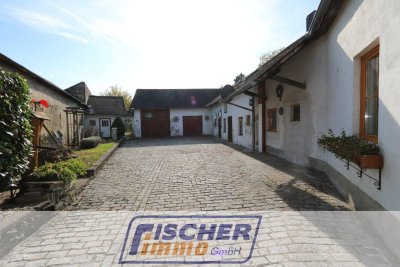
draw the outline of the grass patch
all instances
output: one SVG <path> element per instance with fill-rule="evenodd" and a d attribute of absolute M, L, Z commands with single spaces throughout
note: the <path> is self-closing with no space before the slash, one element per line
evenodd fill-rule
<path fill-rule="evenodd" d="M 79 159 L 83 161 L 85 163 L 90 167 L 91 166 L 98 160 L 112 147 L 117 143 L 115 142 L 108 142 L 110 143 L 99 144 L 97 147 L 89 149 L 83 149 L 75 151 L 73 152 L 78 155 Z"/>

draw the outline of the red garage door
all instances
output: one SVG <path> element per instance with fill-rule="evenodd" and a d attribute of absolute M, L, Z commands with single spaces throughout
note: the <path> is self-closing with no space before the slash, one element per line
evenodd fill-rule
<path fill-rule="evenodd" d="M 202 123 L 202 116 L 183 116 L 183 135 L 186 136 L 195 136 L 202 135 L 203 130 Z"/>
<path fill-rule="evenodd" d="M 170 136 L 170 115 L 168 109 L 158 109 L 154 110 L 141 110 L 141 129 L 143 137 L 159 137 Z"/>

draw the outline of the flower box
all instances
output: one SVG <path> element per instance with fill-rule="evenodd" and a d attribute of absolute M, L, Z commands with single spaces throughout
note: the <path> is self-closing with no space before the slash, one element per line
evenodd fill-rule
<path fill-rule="evenodd" d="M 383 158 L 381 155 L 375 154 L 373 155 L 363 155 L 356 158 L 355 158 L 354 162 L 362 169 L 379 169 L 383 167 Z"/>

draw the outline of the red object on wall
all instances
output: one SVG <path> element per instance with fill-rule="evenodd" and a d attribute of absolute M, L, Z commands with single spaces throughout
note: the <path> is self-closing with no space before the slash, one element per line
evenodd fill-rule
<path fill-rule="evenodd" d="M 40 104 L 45 107 L 48 108 L 49 106 L 48 102 L 46 101 L 48 100 L 43 99 L 39 101 L 39 105 Z"/>
<path fill-rule="evenodd" d="M 38 105 L 38 104 L 43 106 L 47 108 L 49 107 L 49 105 L 47 101 L 48 100 L 43 99 L 41 100 L 37 100 L 33 99 L 32 98 L 31 103 L 34 103 L 35 105 L 35 111 L 36 109 L 36 105 Z"/>

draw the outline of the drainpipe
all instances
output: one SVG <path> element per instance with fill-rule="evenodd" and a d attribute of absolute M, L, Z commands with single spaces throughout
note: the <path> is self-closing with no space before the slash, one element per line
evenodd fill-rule
<path fill-rule="evenodd" d="M 252 96 L 252 125 L 252 150 L 255 151 L 256 151 L 255 148 L 255 133 L 256 135 L 255 130 L 255 98 L 256 97 Z"/>

